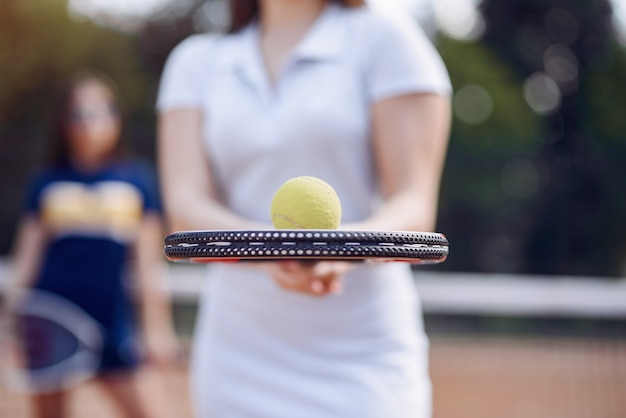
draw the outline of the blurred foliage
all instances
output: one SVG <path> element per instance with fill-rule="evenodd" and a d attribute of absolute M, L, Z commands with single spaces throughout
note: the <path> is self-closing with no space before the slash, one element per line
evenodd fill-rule
<path fill-rule="evenodd" d="M 474 43 L 439 36 L 435 42 L 446 63 L 456 92 L 470 86 L 478 86 L 491 100 L 493 108 L 484 121 L 469 123 L 455 116 L 442 187 L 438 229 L 446 233 L 453 246 L 448 262 L 436 268 L 441 270 L 603 275 L 623 275 L 626 267 L 626 223 L 621 220 L 626 208 L 626 163 L 626 119 L 623 115 L 626 105 L 626 52 L 614 39 L 607 22 L 611 12 L 605 0 L 484 0 L 480 7 L 488 24 L 484 39 Z M 0 253 L 8 252 L 28 179 L 46 163 L 49 146 L 47 115 L 57 88 L 76 71 L 89 67 L 109 74 L 119 86 L 128 108 L 130 146 L 140 157 L 154 159 L 155 117 L 153 107 L 162 66 L 171 49 L 189 34 L 220 26 L 218 0 L 198 0 L 174 1 L 144 21 L 130 25 L 109 16 L 97 16 L 97 22 L 68 13 L 66 0 L 5 0 L 0 3 L 0 109 L 0 173 L 3 179 L 0 195 Z M 525 100 L 523 85 L 527 76 L 544 68 L 544 50 L 554 42 L 569 43 L 581 63 L 578 91 L 563 99 L 561 110 L 542 116 L 534 112 Z M 547 19 L 551 16 L 574 16 L 579 36 L 574 39 L 565 19 Z"/>
<path fill-rule="evenodd" d="M 517 75 L 503 62 L 481 43 L 468 43 L 442 38 L 438 43 L 438 48 L 448 68 L 455 92 L 468 85 L 478 85 L 485 89 L 493 100 L 493 113 L 483 124 L 468 124 L 456 117 L 453 122 L 450 146 L 442 186 L 438 229 L 445 232 L 453 246 L 453 252 L 446 265 L 437 267 L 452 270 L 486 271 L 519 271 L 523 263 L 523 243 L 526 238 L 524 231 L 527 226 L 525 208 L 528 204 L 527 199 L 514 197 L 506 193 L 502 186 L 501 172 L 509 161 L 534 155 L 539 146 L 536 136 L 544 128 L 540 120 L 526 104 Z"/>
<path fill-rule="evenodd" d="M 583 127 L 585 132 L 596 140 L 605 143 L 616 143 L 613 145 L 623 145 L 626 141 L 626 119 L 624 115 L 626 111 L 626 94 L 622 93 L 626 91 L 626 55 L 623 51 L 619 51 L 617 46 L 613 46 L 616 53 L 611 55 L 604 71 L 595 71 L 587 74 L 586 83 L 581 90 L 581 101 L 584 107 L 584 111 L 587 115 Z"/>
<path fill-rule="evenodd" d="M 44 117 L 47 103 L 40 99 L 51 97 L 55 88 L 78 70 L 85 68 L 93 68 L 109 74 L 119 85 L 125 99 L 132 108 L 144 106 L 148 97 L 147 91 L 153 80 L 147 79 L 137 55 L 137 43 L 135 37 L 98 26 L 88 20 L 70 16 L 63 0 L 10 0 L 4 4 L 2 12 L 3 23 L 0 27 L 0 56 L 3 62 L 12 64 L 3 66 L 0 82 L 0 123 L 6 124 L 8 119 L 37 118 Z"/>
<path fill-rule="evenodd" d="M 471 44 L 444 38 L 438 46 L 448 66 L 456 90 L 469 83 L 482 85 L 493 97 L 494 111 L 491 117 L 479 126 L 469 125 L 456 118 L 442 188 L 439 229 L 446 232 L 453 245 L 451 257 L 441 269 L 584 275 L 623 275 L 625 270 L 626 242 L 626 224 L 620 215 L 626 208 L 626 191 L 622 185 L 626 176 L 625 154 L 624 97 L 619 92 L 626 88 L 625 51 L 615 40 L 610 24 L 611 10 L 608 2 L 601 0 L 485 0 L 479 5 L 488 25 L 481 42 Z M 560 108 L 541 116 L 531 111 L 523 96 L 524 83 L 530 75 L 546 71 L 548 49 L 554 45 L 570 51 L 577 66 L 576 86 L 568 91 L 564 85 Z"/>
<path fill-rule="evenodd" d="M 541 129 L 541 122 L 526 104 L 521 90 L 519 77 L 503 62 L 496 57 L 483 43 L 465 43 L 442 37 L 437 46 L 447 66 L 455 92 L 465 86 L 475 84 L 479 85 L 487 90 L 494 102 L 494 108 L 488 122 L 475 125 L 466 124 L 457 120 L 453 127 L 452 136 L 459 139 L 454 146 L 463 147 L 467 152 L 479 154 L 531 150 L 536 148 L 536 132 Z"/>

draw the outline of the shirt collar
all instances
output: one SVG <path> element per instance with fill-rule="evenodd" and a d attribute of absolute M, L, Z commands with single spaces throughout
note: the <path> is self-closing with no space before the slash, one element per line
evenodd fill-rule
<path fill-rule="evenodd" d="M 309 31 L 292 52 L 292 58 L 299 60 L 322 60 L 338 58 L 341 54 L 345 39 L 345 27 L 341 23 L 342 17 L 341 10 L 342 6 L 329 2 Z M 252 22 L 236 34 L 227 36 L 229 40 L 227 48 L 221 51 L 223 55 L 217 60 L 231 68 L 248 69 L 261 63 L 261 58 L 259 48 L 259 27 L 257 22 Z"/>
<path fill-rule="evenodd" d="M 341 10 L 341 6 L 329 2 L 323 11 L 304 38 L 296 47 L 292 55 L 297 59 L 317 59 L 321 60 L 338 58 L 341 54 L 345 36 L 344 25 L 341 24 L 342 17 Z"/>

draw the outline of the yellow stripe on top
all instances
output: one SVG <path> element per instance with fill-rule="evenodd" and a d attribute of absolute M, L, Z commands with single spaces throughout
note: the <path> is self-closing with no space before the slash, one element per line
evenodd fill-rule
<path fill-rule="evenodd" d="M 55 233 L 66 233 L 70 231 L 121 235 L 126 236 L 133 235 L 142 218 L 143 204 L 142 194 L 139 189 L 129 183 L 117 181 L 104 181 L 88 185 L 76 182 L 54 182 L 43 191 L 41 206 L 42 220 Z"/>

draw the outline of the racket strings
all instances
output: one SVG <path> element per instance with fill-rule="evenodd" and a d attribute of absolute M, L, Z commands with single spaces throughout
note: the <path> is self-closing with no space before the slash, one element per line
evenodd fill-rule
<path fill-rule="evenodd" d="M 8 309 L 0 331 L 0 382 L 12 391 L 27 393 L 46 393 L 70 388 L 87 380 L 95 373 L 100 364 L 103 340 L 103 335 L 100 324 L 76 304 L 58 295 L 40 290 L 27 290 L 18 295 Z"/>

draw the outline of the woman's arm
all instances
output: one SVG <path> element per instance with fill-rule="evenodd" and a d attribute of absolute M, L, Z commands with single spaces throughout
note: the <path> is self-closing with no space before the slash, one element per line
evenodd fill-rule
<path fill-rule="evenodd" d="M 376 103 L 373 107 L 373 143 L 378 180 L 384 202 L 380 210 L 361 223 L 344 225 L 344 229 L 404 230 L 431 231 L 435 226 L 440 180 L 447 147 L 450 121 L 450 105 L 448 97 L 432 94 L 412 94 L 392 98 Z M 285 263 L 271 271 L 274 278 L 282 288 L 321 297 L 341 290 L 341 278 L 349 271 L 355 267 L 355 263 L 331 262 L 322 262 L 306 266 L 295 263 Z"/>
<path fill-rule="evenodd" d="M 211 180 L 211 169 L 201 144 L 202 115 L 199 109 L 178 109 L 160 113 L 158 130 L 159 142 L 159 165 L 166 212 L 170 223 L 170 229 L 177 230 L 216 229 L 269 229 L 269 225 L 259 224 L 238 216 L 219 203 L 216 198 L 216 191 Z M 278 285 L 286 289 L 316 295 L 322 295 L 339 290 L 338 282 L 333 278 L 338 274 L 327 266 L 311 266 L 298 263 L 248 263 L 247 267 L 263 269 L 274 279 Z"/>
<path fill-rule="evenodd" d="M 37 217 L 32 214 L 27 214 L 20 222 L 18 228 L 9 266 L 9 281 L 6 285 L 3 296 L 4 302 L 1 307 L 0 311 L 0 315 L 4 316 L 8 314 L 14 301 L 18 300 L 20 293 L 26 289 L 32 286 L 36 276 L 41 266 L 44 250 L 46 243 L 46 233 L 45 229 Z"/>
<path fill-rule="evenodd" d="M 368 219 L 360 223 L 343 225 L 344 229 L 401 230 L 431 231 L 435 227 L 440 180 L 447 147 L 450 121 L 450 105 L 448 97 L 432 94 L 413 94 L 386 99 L 375 104 L 372 110 L 373 144 L 378 182 L 384 201 L 380 209 Z M 338 292 L 341 288 L 341 278 L 350 270 L 354 268 L 354 264 L 337 262 L 321 262 L 308 269 L 297 268 L 295 273 L 284 270 L 282 275 L 273 274 L 279 284 L 285 288 L 313 295 L 322 296 Z"/>
<path fill-rule="evenodd" d="M 411 94 L 383 100 L 373 105 L 372 113 L 373 145 L 379 186 L 384 200 L 382 207 L 372 216 L 363 222 L 353 226 L 360 229 L 381 230 L 404 230 L 431 231 L 435 228 L 440 181 L 447 149 L 450 121 L 450 102 L 448 97 L 434 94 Z"/>
<path fill-rule="evenodd" d="M 135 270 L 133 277 L 137 279 L 137 293 L 140 309 L 140 314 L 144 336 L 150 357 L 160 363 L 164 363 L 174 359 L 179 353 L 179 348 L 173 326 L 170 297 L 166 284 L 165 267 L 162 252 L 162 224 L 160 216 L 155 213 L 148 213 L 140 225 L 136 241 L 134 246 Z"/>
<path fill-rule="evenodd" d="M 170 229 L 175 230 L 220 229 L 260 229 L 268 226 L 240 217 L 219 203 L 216 190 L 212 182 L 211 168 L 201 142 L 202 122 L 201 110 L 188 108 L 165 111 L 159 114 L 158 134 L 159 140 L 159 163 L 164 201 Z"/>
<path fill-rule="evenodd" d="M 32 282 L 41 266 L 46 237 L 45 229 L 39 220 L 35 215 L 30 214 L 25 216 L 20 223 L 17 231 L 15 244 L 12 258 L 11 275 L 12 279 L 9 288 L 10 292 L 31 286 Z"/>

